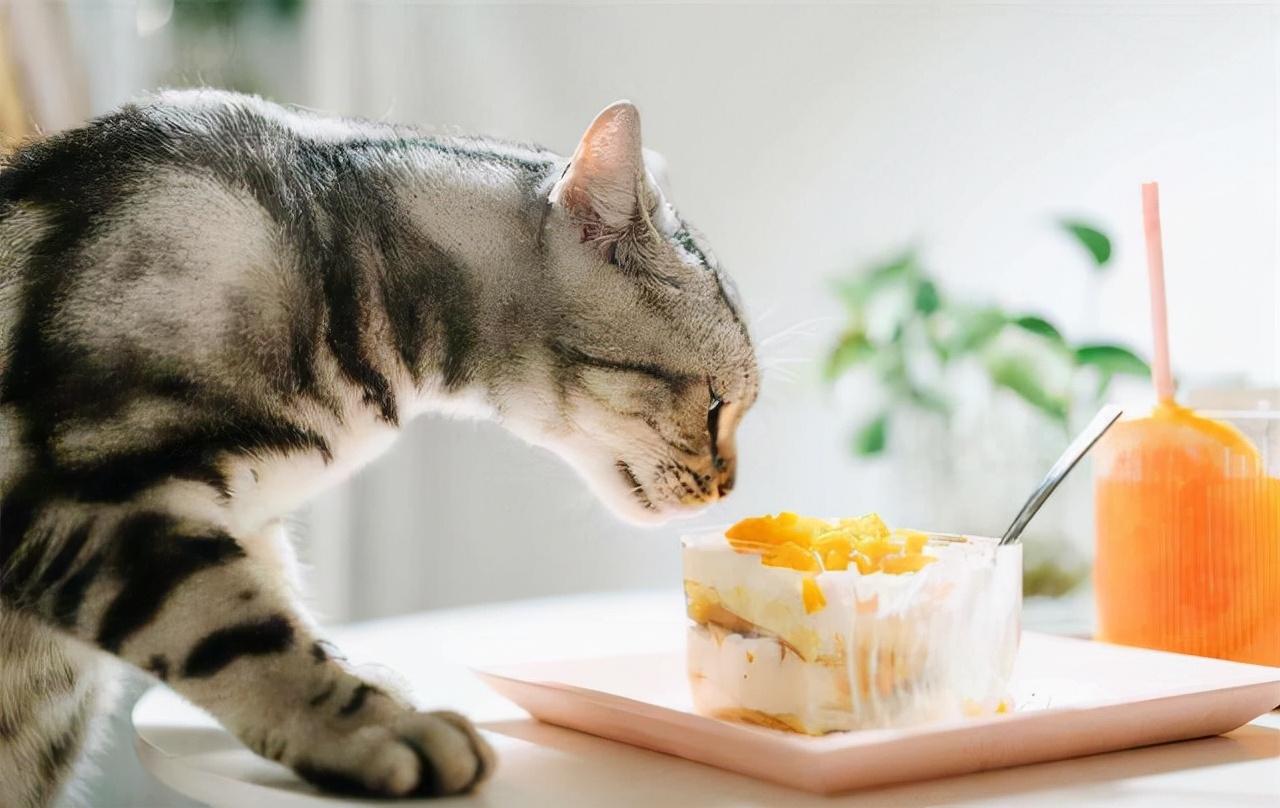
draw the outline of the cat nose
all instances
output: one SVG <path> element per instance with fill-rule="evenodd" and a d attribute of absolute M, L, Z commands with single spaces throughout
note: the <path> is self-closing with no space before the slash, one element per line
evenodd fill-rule
<path fill-rule="evenodd" d="M 717 459 L 715 474 L 715 486 L 718 497 L 725 498 L 732 490 L 736 481 L 736 462 L 734 458 L 722 458 Z"/>

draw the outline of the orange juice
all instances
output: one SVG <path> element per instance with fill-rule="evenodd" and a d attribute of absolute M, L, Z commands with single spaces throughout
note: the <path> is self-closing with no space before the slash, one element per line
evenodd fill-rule
<path fill-rule="evenodd" d="M 1169 401 L 1158 406 L 1150 417 L 1118 423 L 1095 449 L 1096 523 L 1096 587 L 1100 640 L 1280 667 L 1280 482 L 1257 447 L 1234 425 L 1200 416 Z M 1245 416 L 1267 430 L 1280 430 L 1280 417 Z"/>

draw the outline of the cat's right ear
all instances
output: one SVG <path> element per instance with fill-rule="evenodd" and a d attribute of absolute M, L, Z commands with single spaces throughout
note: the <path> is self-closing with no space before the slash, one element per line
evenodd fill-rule
<path fill-rule="evenodd" d="M 599 113 L 584 134 L 564 174 L 550 192 L 550 201 L 566 210 L 583 229 L 583 240 L 596 242 L 606 253 L 611 253 L 613 243 L 624 233 L 642 223 L 644 213 L 653 208 L 659 193 L 646 173 L 642 146 L 639 112 L 629 101 L 618 101 Z"/>

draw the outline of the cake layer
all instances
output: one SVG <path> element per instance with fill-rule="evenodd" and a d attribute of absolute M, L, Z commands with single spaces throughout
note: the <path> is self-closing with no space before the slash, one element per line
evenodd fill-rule
<path fill-rule="evenodd" d="M 695 710 L 704 715 L 812 735 L 881 727 L 899 727 L 939 720 L 1003 712 L 1008 708 L 1003 677 L 993 677 L 989 686 L 972 689 L 945 682 L 948 665 L 930 665 L 926 659 L 896 660 L 889 654 L 852 654 L 843 661 L 806 662 L 773 637 L 748 637 L 711 626 L 690 626 L 687 639 L 687 664 Z"/>
<path fill-rule="evenodd" d="M 830 731 L 851 728 L 852 704 L 848 678 L 842 665 L 830 665 L 806 662 L 774 638 L 747 637 L 702 626 L 691 626 L 687 637 L 689 674 L 696 708 L 703 714 L 788 729 L 809 734 L 822 734 Z"/>

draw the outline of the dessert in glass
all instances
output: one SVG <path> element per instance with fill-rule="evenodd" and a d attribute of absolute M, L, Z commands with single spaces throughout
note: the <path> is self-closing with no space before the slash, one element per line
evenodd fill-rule
<path fill-rule="evenodd" d="M 894 726 L 1005 711 L 1006 689 L 1018 645 L 1021 598 L 1021 546 L 1001 546 L 993 539 L 889 529 L 877 516 L 826 520 L 786 513 L 744 520 L 728 529 L 684 538 L 683 568 L 689 626 L 687 648 L 689 675 L 695 707 L 701 714 L 808 734 Z"/>

